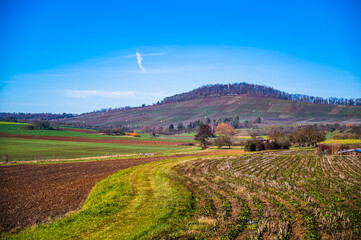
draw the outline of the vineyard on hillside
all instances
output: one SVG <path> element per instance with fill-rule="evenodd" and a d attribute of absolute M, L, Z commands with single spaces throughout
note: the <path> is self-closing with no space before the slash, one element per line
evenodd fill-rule
<path fill-rule="evenodd" d="M 310 152 L 288 151 L 286 152 L 268 153 L 209 159 L 201 159 L 181 164 L 175 167 L 181 182 L 193 193 L 195 206 L 193 218 L 186 228 L 174 234 L 188 239 L 196 237 L 200 239 L 361 239 L 361 171 L 361 156 L 317 156 Z"/>

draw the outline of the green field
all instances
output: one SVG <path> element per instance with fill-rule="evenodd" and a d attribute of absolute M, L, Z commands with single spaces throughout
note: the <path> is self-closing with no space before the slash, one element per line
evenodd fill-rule
<path fill-rule="evenodd" d="M 93 130 L 88 130 L 95 133 L 86 133 L 70 131 L 66 131 L 67 128 L 61 128 L 64 130 L 30 130 L 24 129 L 21 127 L 28 124 L 16 123 L 0 122 L 0 133 L 13 134 L 23 135 L 40 136 L 44 136 L 75 137 L 89 138 L 100 139 L 109 139 L 132 140 L 163 141 L 192 142 L 193 138 L 187 134 L 183 135 L 179 135 L 179 137 L 175 137 L 172 135 L 162 135 L 159 137 L 155 137 L 150 134 L 145 134 L 139 133 L 139 137 L 125 136 L 112 136 L 96 134 L 97 132 Z"/>
<path fill-rule="evenodd" d="M 57 159 L 65 159 L 86 157 L 103 156 L 128 154 L 141 153 L 151 153 L 182 149 L 181 147 L 173 146 L 162 146 L 128 145 L 124 145 L 104 143 L 73 142 L 46 140 L 27 139 L 6 138 L 0 138 L 0 156 L 7 154 L 10 161 L 27 161 L 34 160 Z"/>
<path fill-rule="evenodd" d="M 78 132 L 61 130 L 30 130 L 24 129 L 21 127 L 28 124 L 24 124 L 16 123 L 18 124 L 9 123 L 5 123 L 3 121 L 1 125 L 0 123 L 0 133 L 15 134 L 22 135 L 43 136 L 56 136 L 73 137 L 94 138 L 103 138 L 124 139 L 134 139 L 149 140 L 154 139 L 148 135 L 145 135 L 138 138 L 136 138 L 129 136 L 111 136 L 95 134 Z"/>
<path fill-rule="evenodd" d="M 354 166 L 361 164 L 361 156 L 330 156 L 324 157 L 313 155 L 312 151 L 277 151 L 267 153 L 247 154 L 233 156 L 194 158 L 183 158 L 153 162 L 121 171 L 99 182 L 90 194 L 80 211 L 67 215 L 63 219 L 54 220 L 47 224 L 30 227 L 18 234 L 3 234 L 3 237 L 13 239 L 186 239 L 259 239 L 361 239 L 361 200 L 360 189 L 361 175 Z"/>
<path fill-rule="evenodd" d="M 100 143 L 77 142 L 33 139 L 3 138 L 0 138 L 0 156 L 8 155 L 10 161 L 25 161 L 36 160 L 59 159 L 65 159 L 86 157 L 103 156 L 129 154 L 162 152 L 183 149 L 185 147 L 155 145 L 151 146 L 143 145 Z M 162 141 L 181 142 L 194 142 L 192 134 L 170 135 L 162 135 L 155 137 L 150 134 L 139 134 L 139 137 L 123 136 L 110 136 L 62 130 L 28 130 L 21 127 L 27 124 L 19 123 L 0 122 L 0 133 L 36 136 L 67 137 L 78 137 L 96 139 L 107 139 L 130 140 Z"/>

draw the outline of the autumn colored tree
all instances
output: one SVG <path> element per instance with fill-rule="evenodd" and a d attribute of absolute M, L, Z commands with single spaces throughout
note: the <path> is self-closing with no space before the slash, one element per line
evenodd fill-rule
<path fill-rule="evenodd" d="M 234 129 L 234 127 L 225 123 L 218 124 L 215 130 L 217 136 L 218 136 L 216 140 L 215 139 L 215 144 L 220 148 L 223 146 L 228 146 L 230 149 L 230 145 L 231 147 L 233 141 L 232 141 L 235 134 Z"/>
<path fill-rule="evenodd" d="M 205 124 L 202 124 L 200 128 L 198 133 L 195 135 L 194 140 L 200 142 L 200 145 L 202 149 L 203 150 L 207 148 L 209 144 L 208 138 L 211 137 L 212 137 L 212 130 L 210 126 Z"/>

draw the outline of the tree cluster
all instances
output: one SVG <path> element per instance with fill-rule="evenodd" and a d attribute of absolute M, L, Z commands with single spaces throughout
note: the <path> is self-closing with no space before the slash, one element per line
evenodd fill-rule
<path fill-rule="evenodd" d="M 121 135 L 125 135 L 125 131 L 124 128 L 120 127 L 115 127 L 117 128 L 103 128 L 98 130 L 99 132 L 100 133 L 108 135 L 117 136 Z"/>
<path fill-rule="evenodd" d="M 59 119 L 57 120 L 69 118 L 77 116 L 76 114 L 64 113 L 60 114 L 46 113 L 9 113 L 1 112 L 0 115 L 0 119 L 1 121 L 14 122 L 22 121 L 23 122 L 29 122 L 32 120 L 44 121 L 47 120 L 54 120 Z"/>
<path fill-rule="evenodd" d="M 306 126 L 299 128 L 288 133 L 288 135 L 283 131 L 278 128 L 272 127 L 269 131 L 268 135 L 270 140 L 257 139 L 254 135 L 251 140 L 246 141 L 245 146 L 245 151 L 258 151 L 276 149 L 290 149 L 291 144 L 296 145 L 300 147 L 307 146 L 316 146 L 316 143 L 321 142 L 325 140 L 325 136 L 323 132 L 317 130 L 315 126 Z"/>
<path fill-rule="evenodd" d="M 269 140 L 262 139 L 262 138 L 258 140 L 254 134 L 251 135 L 251 139 L 246 141 L 245 146 L 245 150 L 248 151 L 261 151 L 266 150 L 285 149 L 289 149 L 291 145 L 291 144 L 286 134 L 278 129 L 274 128 L 271 128 L 269 132 Z"/>
<path fill-rule="evenodd" d="M 256 139 L 250 139 L 245 142 L 245 150 L 248 151 L 261 151 L 266 150 L 285 149 L 289 149 L 291 144 L 289 143 L 291 142 L 279 142 L 273 141 L 273 142 Z"/>
<path fill-rule="evenodd" d="M 30 130 L 54 130 L 54 129 L 51 125 L 49 121 L 42 121 L 34 120 L 31 125 L 26 125 L 22 126 L 23 129 Z"/>
<path fill-rule="evenodd" d="M 317 131 L 317 129 L 313 126 L 306 126 L 289 134 L 289 138 L 292 143 L 299 146 L 299 147 L 306 146 L 316 146 L 316 143 L 321 142 L 325 140 L 325 135 L 321 132 Z"/>

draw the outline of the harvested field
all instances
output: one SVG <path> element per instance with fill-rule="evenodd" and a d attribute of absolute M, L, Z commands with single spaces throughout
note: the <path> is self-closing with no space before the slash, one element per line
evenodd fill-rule
<path fill-rule="evenodd" d="M 4 133 L 0 133 L 0 137 L 11 138 L 33 139 L 46 140 L 65 141 L 82 142 L 103 143 L 123 144 L 124 145 L 167 145 L 171 146 L 183 144 L 185 142 L 178 142 L 156 141 L 136 140 L 112 139 L 97 139 L 89 138 L 77 137 L 55 136 L 42 136 L 26 135 L 10 134 Z"/>
<path fill-rule="evenodd" d="M 90 191 L 97 182 L 114 173 L 120 170 L 149 162 L 185 156 L 219 155 L 226 154 L 238 154 L 244 152 L 241 150 L 234 150 L 218 150 L 203 152 L 195 154 L 188 154 L 169 156 L 142 158 L 86 162 L 59 163 L 55 164 L 27 165 L 5 166 L 0 167 L 0 208 L 0 232 L 8 231 L 16 227 L 23 227 L 43 222 L 49 219 L 63 216 L 67 213 L 78 209 L 86 199 Z"/>
<path fill-rule="evenodd" d="M 200 225 L 206 223 L 208 230 L 193 231 L 191 236 L 203 239 L 360 239 L 361 216 L 360 169 L 361 158 L 357 156 L 315 156 L 309 152 L 285 151 L 240 156 L 204 159 L 185 163 L 177 167 L 178 174 L 182 181 L 193 194 L 197 200 L 197 214 L 194 218 Z"/>

